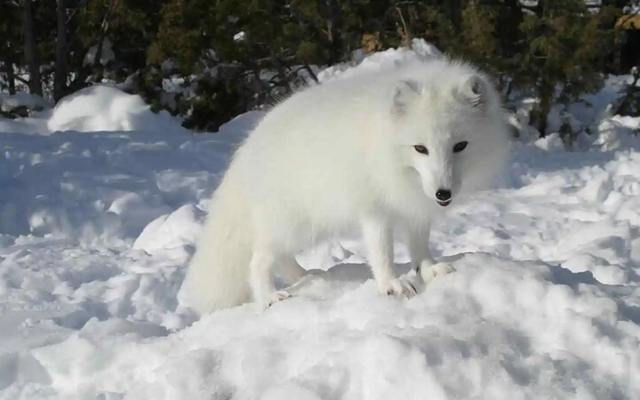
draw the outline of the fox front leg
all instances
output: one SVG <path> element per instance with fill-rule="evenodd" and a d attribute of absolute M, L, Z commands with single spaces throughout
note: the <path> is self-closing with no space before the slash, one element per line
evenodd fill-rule
<path fill-rule="evenodd" d="M 409 230 L 408 235 L 408 248 L 413 270 L 422 278 L 425 283 L 428 283 L 437 277 L 451 273 L 456 271 L 453 267 L 446 263 L 438 262 L 432 257 L 429 246 L 430 227 L 426 226 L 419 229 L 414 228 Z"/>
<path fill-rule="evenodd" d="M 397 277 L 394 271 L 393 248 L 393 238 L 392 229 L 389 223 L 383 218 L 375 216 L 366 216 L 361 222 L 363 238 L 370 266 L 375 280 L 381 293 L 400 297 L 411 298 L 416 294 L 416 288 L 408 280 Z"/>

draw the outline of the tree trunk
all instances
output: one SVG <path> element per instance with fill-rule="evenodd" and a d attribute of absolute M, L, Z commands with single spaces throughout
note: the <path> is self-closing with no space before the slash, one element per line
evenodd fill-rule
<path fill-rule="evenodd" d="M 447 2 L 449 8 L 448 11 L 449 17 L 453 27 L 454 33 L 460 33 L 462 29 L 462 0 L 451 0 Z"/>
<path fill-rule="evenodd" d="M 7 53 L 4 62 L 7 78 L 9 94 L 13 95 L 16 93 L 15 78 L 14 68 L 13 55 L 11 49 Z"/>
<path fill-rule="evenodd" d="M 327 37 L 329 44 L 328 61 L 329 65 L 332 65 L 342 61 L 343 39 L 342 41 L 341 31 L 343 27 L 342 11 L 340 2 L 335 0 L 328 0 L 326 3 L 326 27 Z"/>
<path fill-rule="evenodd" d="M 93 67 L 96 71 L 96 82 L 98 83 L 102 81 L 104 72 L 104 67 L 101 62 L 102 60 L 102 56 L 104 45 L 105 38 L 105 34 L 102 34 L 99 39 L 95 55 L 93 62 Z"/>
<path fill-rule="evenodd" d="M 54 82 L 54 99 L 57 101 L 65 95 L 67 85 L 68 67 L 68 49 L 66 35 L 66 0 L 57 0 L 57 29 L 56 52 L 56 58 Z"/>
<path fill-rule="evenodd" d="M 543 84 L 539 91 L 539 95 L 540 101 L 536 118 L 534 122 L 534 126 L 540 133 L 540 137 L 545 137 L 547 128 L 547 118 L 550 112 L 553 93 L 553 87 L 549 87 Z"/>
<path fill-rule="evenodd" d="M 42 84 L 35 40 L 35 31 L 31 0 L 23 0 L 22 4 L 23 18 L 23 24 L 24 46 L 25 57 L 28 65 L 30 77 L 29 82 L 29 88 L 31 93 L 42 96 Z"/>

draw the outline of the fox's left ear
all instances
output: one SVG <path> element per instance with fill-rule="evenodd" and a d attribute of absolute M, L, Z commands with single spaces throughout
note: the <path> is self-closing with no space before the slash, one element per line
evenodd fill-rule
<path fill-rule="evenodd" d="M 392 113 L 398 115 L 404 115 L 412 102 L 414 102 L 420 94 L 422 90 L 420 83 L 414 80 L 408 79 L 397 82 L 393 90 L 392 103 Z"/>
<path fill-rule="evenodd" d="M 461 86 L 458 90 L 459 97 L 460 101 L 463 101 L 469 103 L 475 107 L 479 106 L 485 101 L 486 89 L 486 85 L 483 79 L 479 76 L 473 75 L 466 80 Z"/>

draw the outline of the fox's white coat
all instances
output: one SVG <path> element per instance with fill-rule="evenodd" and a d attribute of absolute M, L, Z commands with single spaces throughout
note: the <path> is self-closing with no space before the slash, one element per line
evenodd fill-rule
<path fill-rule="evenodd" d="M 181 292 L 182 300 L 200 314 L 238 305 L 252 298 L 263 307 L 289 296 L 285 291 L 275 291 L 273 273 L 292 283 L 306 274 L 293 257 L 296 253 L 317 242 L 353 229 L 361 229 L 373 275 L 382 293 L 411 297 L 416 288 L 408 279 L 396 277 L 393 267 L 393 231 L 399 229 L 406 232 L 412 264 L 425 281 L 453 270 L 450 266 L 434 261 L 429 250 L 429 224 L 449 204 L 435 198 L 438 190 L 448 191 L 454 204 L 471 192 L 488 187 L 508 156 L 509 142 L 506 123 L 497 93 L 486 77 L 471 65 L 443 59 L 433 59 L 361 75 L 307 88 L 295 94 L 271 109 L 238 150 L 213 198 L 203 236 L 188 270 Z"/>

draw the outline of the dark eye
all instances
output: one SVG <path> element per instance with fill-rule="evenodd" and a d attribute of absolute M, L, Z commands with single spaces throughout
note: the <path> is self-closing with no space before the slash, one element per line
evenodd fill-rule
<path fill-rule="evenodd" d="M 461 152 L 467 147 L 468 143 L 467 141 L 463 141 L 454 145 L 453 150 L 454 153 L 458 153 Z"/>
<path fill-rule="evenodd" d="M 416 151 L 422 154 L 428 155 L 428 150 L 425 146 L 421 145 L 415 145 L 414 148 Z"/>

